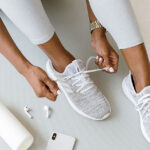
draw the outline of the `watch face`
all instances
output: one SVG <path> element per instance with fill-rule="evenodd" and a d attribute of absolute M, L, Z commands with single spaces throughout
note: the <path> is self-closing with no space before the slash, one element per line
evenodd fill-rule
<path fill-rule="evenodd" d="M 91 32 L 95 29 L 100 28 L 102 28 L 103 27 L 99 21 L 98 20 L 93 22 L 92 22 L 90 26 Z"/>

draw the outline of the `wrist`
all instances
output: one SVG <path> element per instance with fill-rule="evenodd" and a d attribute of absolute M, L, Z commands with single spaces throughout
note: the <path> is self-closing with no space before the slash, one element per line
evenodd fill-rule
<path fill-rule="evenodd" d="M 105 31 L 105 29 L 102 25 L 98 20 L 96 20 L 90 23 L 90 28 L 91 34 L 92 34 L 94 30 L 99 29 L 101 30 L 99 31 Z"/>
<path fill-rule="evenodd" d="M 94 36 L 92 35 L 100 37 L 105 37 L 106 35 L 105 36 L 106 30 L 106 29 L 102 27 L 103 28 L 98 28 L 94 30 L 93 31 L 91 35 Z"/>
<path fill-rule="evenodd" d="M 24 61 L 26 62 L 23 62 L 22 67 L 18 70 L 20 74 L 21 74 L 25 77 L 28 75 L 33 65 L 28 61 Z"/>
<path fill-rule="evenodd" d="M 91 46 L 92 46 L 94 50 L 97 54 L 101 52 L 99 51 L 104 51 L 102 52 L 107 51 L 108 53 L 109 49 L 107 48 L 109 44 L 106 37 L 105 32 L 106 32 L 105 29 L 101 30 L 102 29 L 95 29 L 92 34 L 91 42 Z"/>
<path fill-rule="evenodd" d="M 91 36 L 92 40 L 97 41 L 102 41 L 106 40 L 106 34 L 105 36 L 106 31 L 105 28 L 100 28 L 96 29 L 93 31 Z"/>

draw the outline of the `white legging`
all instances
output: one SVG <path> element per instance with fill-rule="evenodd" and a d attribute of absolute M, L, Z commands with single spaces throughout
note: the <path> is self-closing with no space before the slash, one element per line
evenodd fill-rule
<path fill-rule="evenodd" d="M 101 23 L 107 30 L 112 36 L 116 42 L 119 48 L 120 49 L 124 49 L 135 46 L 144 42 L 139 31 L 135 16 L 130 3 L 129 0 L 89 0 L 91 7 L 95 15 Z"/>
<path fill-rule="evenodd" d="M 29 38 L 33 43 L 38 45 L 46 42 L 51 39 L 54 33 L 54 29 L 50 22 L 42 5 L 41 0 L 0 0 L 0 9 L 1 9 L 3 13 L 5 13 L 12 22 Z"/>
<path fill-rule="evenodd" d="M 116 42 L 119 48 L 119 49 L 123 49 L 138 45 L 138 44 L 143 43 L 143 41 L 139 31 L 135 17 L 130 4 L 128 0 L 89 0 L 94 13 L 98 19 L 107 30 L 112 36 Z M 0 0 L 0 8 L 25 35 L 35 44 L 41 44 L 46 42 L 51 39 L 54 33 L 54 29 L 49 20 L 42 5 L 41 0 Z"/>

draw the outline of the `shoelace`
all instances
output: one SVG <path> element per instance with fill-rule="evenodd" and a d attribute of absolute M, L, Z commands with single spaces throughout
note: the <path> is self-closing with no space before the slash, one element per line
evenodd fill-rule
<path fill-rule="evenodd" d="M 96 57 L 94 56 L 90 56 L 92 57 L 89 57 L 86 63 L 85 70 L 81 71 L 78 72 L 72 75 L 67 76 L 63 78 L 64 81 L 67 80 L 71 79 L 71 77 L 74 82 L 73 81 L 72 86 L 76 86 L 79 88 L 75 91 L 78 92 L 83 93 L 92 88 L 93 88 L 94 84 L 93 83 L 89 78 L 88 72 L 89 73 L 96 72 L 98 71 L 107 70 L 107 68 L 99 69 L 88 70 L 88 68 L 89 64 L 92 59 L 96 59 Z M 85 79 L 83 83 L 82 80 L 82 79 Z"/>
<path fill-rule="evenodd" d="M 144 95 L 141 99 L 140 98 L 136 107 L 136 110 L 142 113 L 141 116 L 142 114 L 143 119 L 147 119 L 145 120 L 150 119 L 150 94 L 148 94 Z"/>

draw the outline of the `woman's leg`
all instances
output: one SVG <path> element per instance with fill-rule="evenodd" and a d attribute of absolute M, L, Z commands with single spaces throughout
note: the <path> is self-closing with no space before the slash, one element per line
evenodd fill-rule
<path fill-rule="evenodd" d="M 149 131 L 150 123 L 149 119 L 150 115 L 150 66 L 147 53 L 137 26 L 135 18 L 132 9 L 128 0 L 89 0 L 93 9 L 93 11 L 98 19 L 102 24 L 111 34 L 114 38 L 119 48 L 120 48 L 125 59 L 131 72 L 130 74 L 125 77 L 122 83 L 122 88 L 124 93 L 136 107 L 140 115 L 140 119 L 141 129 L 143 133 L 144 136 L 149 143 L 150 141 L 150 129 Z M 102 50 L 99 46 L 99 51 L 107 51 L 109 52 L 110 47 L 108 42 L 107 42 L 105 34 L 101 34 L 102 30 L 95 30 L 93 35 L 93 32 L 91 37 L 95 36 L 94 38 L 97 45 L 97 38 L 98 40 L 99 38 L 98 43 L 102 44 L 104 48 Z M 93 13 L 92 12 L 88 4 L 89 13 Z M 89 15 L 89 17 L 94 18 L 93 15 Z M 102 35 L 105 37 L 101 38 L 100 38 L 101 36 Z M 99 32 L 99 36 L 98 38 L 98 34 Z M 103 41 L 104 39 L 104 42 L 100 42 Z M 105 59 L 104 62 L 105 64 Z"/>
<path fill-rule="evenodd" d="M 116 2 L 116 0 L 89 0 L 90 3 L 92 8 L 95 15 L 102 24 L 106 29 L 112 35 L 116 42 L 124 57 L 132 74 L 136 90 L 136 92 L 140 92 L 143 88 L 149 85 L 150 85 L 150 66 L 148 58 L 146 51 L 141 35 L 140 35 L 136 20 L 130 4 L 128 0 L 120 0 Z"/>
<path fill-rule="evenodd" d="M 69 64 L 75 59 L 63 46 L 58 38 L 56 34 L 55 33 L 53 37 L 52 38 L 52 39 L 45 43 L 44 44 L 40 44 L 39 46 L 46 54 L 51 60 L 52 61 L 54 66 L 57 71 L 62 72 L 64 71 L 65 67 Z"/>
<path fill-rule="evenodd" d="M 131 71 L 133 78 L 135 86 L 136 92 L 138 92 L 138 93 L 145 87 L 150 85 L 150 65 L 148 57 L 144 44 L 142 44 L 129 48 L 122 50 L 121 51 L 127 63 L 129 68 Z"/>
<path fill-rule="evenodd" d="M 2 10 L 23 33 L 29 38 L 31 42 L 39 46 L 47 55 L 52 60 L 53 64 L 57 71 L 62 72 L 63 72 L 67 64 L 71 63 L 75 58 L 63 47 L 56 34 L 54 28 L 48 18 L 42 5 L 41 0 L 12 0 L 9 0 L 1 2 L 0 6 Z"/>

